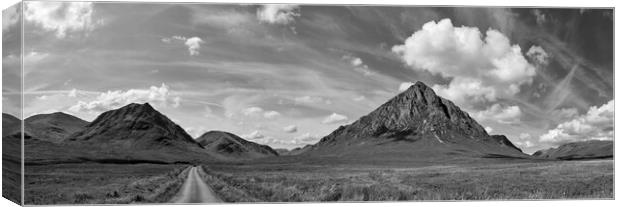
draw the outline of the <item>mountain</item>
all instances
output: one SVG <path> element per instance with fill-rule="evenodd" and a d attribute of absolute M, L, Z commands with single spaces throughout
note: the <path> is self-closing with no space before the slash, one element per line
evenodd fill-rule
<path fill-rule="evenodd" d="M 373 111 L 349 125 L 341 126 L 312 146 L 304 150 L 303 154 L 308 155 L 350 157 L 356 159 L 375 159 L 379 158 L 392 159 L 420 159 L 440 157 L 528 157 L 524 154 L 504 136 L 498 135 L 492 136 L 487 133 L 484 128 L 452 102 L 436 95 L 432 89 L 421 82 L 417 82 L 408 89 L 385 103 Z"/>
<path fill-rule="evenodd" d="M 585 159 L 594 159 L 613 158 L 613 141 L 608 141 L 590 140 L 592 141 L 575 142 L 564 144 L 556 148 L 551 148 L 549 149 L 536 151 L 533 156 L 541 158 L 552 159 L 570 160 Z"/>
<path fill-rule="evenodd" d="M 211 157 L 206 154 L 203 147 L 199 144 L 178 125 L 152 107 L 149 103 L 141 104 L 133 103 L 118 109 L 105 112 L 100 115 L 92 122 L 85 126 L 84 130 L 71 135 L 66 142 L 67 145 L 83 147 L 96 152 L 90 154 L 91 157 L 104 156 L 110 159 L 140 159 L 182 162 L 189 161 L 195 159 L 208 159 Z"/>
<path fill-rule="evenodd" d="M 48 114 L 41 114 L 32 116 L 25 119 L 25 125 L 27 125 L 33 134 L 31 136 L 39 139 L 56 143 L 62 142 L 66 138 L 75 133 L 83 130 L 84 128 L 89 122 L 83 120 L 71 115 L 60 112 Z"/>
<path fill-rule="evenodd" d="M 2 137 L 4 137 L 12 135 L 19 132 L 20 130 L 20 126 L 21 120 L 18 118 L 12 115 L 6 113 L 2 113 Z"/>
<path fill-rule="evenodd" d="M 204 134 L 195 140 L 209 152 L 214 152 L 225 157 L 231 157 L 243 159 L 249 159 L 266 157 L 273 156 L 278 156 L 278 153 L 270 147 L 266 145 L 263 145 L 248 141 L 238 136 L 231 133 L 220 131 L 209 131 Z"/>

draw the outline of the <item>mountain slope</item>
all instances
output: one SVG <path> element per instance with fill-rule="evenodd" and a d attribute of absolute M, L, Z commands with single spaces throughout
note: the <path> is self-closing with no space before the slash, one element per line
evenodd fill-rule
<path fill-rule="evenodd" d="M 91 158 L 104 157 L 107 159 L 125 159 L 148 160 L 156 160 L 168 162 L 187 162 L 199 159 L 211 159 L 212 157 L 207 154 L 202 146 L 196 142 L 180 127 L 147 103 L 143 104 L 137 104 L 133 103 L 115 110 L 107 111 L 100 115 L 92 122 L 86 126 L 83 130 L 72 135 L 67 140 L 65 144 L 72 147 L 81 147 L 93 152 L 87 156 Z"/>
<path fill-rule="evenodd" d="M 18 118 L 12 115 L 6 113 L 2 113 L 2 137 L 13 135 L 20 132 L 21 131 L 20 127 L 21 120 Z"/>
<path fill-rule="evenodd" d="M 589 141 L 579 142 L 574 142 L 561 145 L 556 148 L 552 148 L 544 150 L 540 150 L 534 153 L 533 156 L 541 158 L 566 160 L 585 159 L 613 158 L 613 141 L 606 141 L 593 140 Z"/>
<path fill-rule="evenodd" d="M 388 159 L 393 158 L 403 158 L 402 156 L 421 158 L 435 155 L 450 156 L 461 155 L 482 157 L 489 156 L 527 157 L 504 136 L 491 136 L 473 119 L 450 101 L 436 95 L 432 89 L 421 82 L 417 82 L 408 89 L 390 100 L 367 115 L 349 125 L 340 127 L 301 154 L 311 155 L 359 156 L 368 155 L 374 158 L 381 157 Z"/>
<path fill-rule="evenodd" d="M 42 140 L 57 143 L 62 142 L 63 140 L 71 135 L 84 129 L 84 128 L 89 122 L 83 120 L 71 115 L 60 112 L 48 114 L 41 114 L 32 116 L 25 119 L 25 123 L 31 130 L 33 134 L 32 136 Z"/>
<path fill-rule="evenodd" d="M 262 145 L 252 142 L 246 140 L 231 133 L 219 131 L 209 131 L 204 134 L 195 140 L 208 151 L 213 152 L 226 157 L 231 157 L 245 159 L 249 159 L 273 156 L 278 156 L 278 153 L 270 147 L 266 145 Z"/>

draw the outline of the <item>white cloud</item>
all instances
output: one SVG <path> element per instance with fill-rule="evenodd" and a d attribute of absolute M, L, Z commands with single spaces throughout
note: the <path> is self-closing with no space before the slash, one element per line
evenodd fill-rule
<path fill-rule="evenodd" d="M 486 110 L 475 113 L 474 116 L 479 120 L 492 120 L 497 121 L 501 123 L 515 123 L 519 122 L 522 114 L 520 107 L 516 106 L 503 106 L 499 104 L 494 104 Z"/>
<path fill-rule="evenodd" d="M 335 113 L 332 113 L 332 114 L 326 117 L 321 123 L 325 124 L 329 124 L 340 123 L 344 122 L 348 120 L 348 118 L 347 116 Z"/>
<path fill-rule="evenodd" d="M 21 11 L 21 7 L 18 5 L 13 6 L 9 7 L 2 12 L 2 23 L 3 31 L 7 30 L 7 29 L 16 24 L 17 24 L 20 18 L 20 16 L 18 10 L 19 8 Z"/>
<path fill-rule="evenodd" d="M 404 82 L 400 84 L 399 87 L 399 92 L 401 92 L 405 91 L 413 85 L 415 84 L 412 82 Z"/>
<path fill-rule="evenodd" d="M 91 32 L 98 25 L 102 22 L 93 20 L 93 13 L 94 11 L 92 2 L 49 2 L 39 1 L 37 2 L 24 2 L 25 6 L 24 16 L 26 21 L 32 22 L 40 26 L 47 31 L 53 31 L 58 38 L 65 38 L 69 32 Z"/>
<path fill-rule="evenodd" d="M 491 133 L 493 132 L 491 131 L 495 130 L 491 127 L 487 127 L 489 126 L 485 127 L 484 126 L 485 131 L 490 134 Z"/>
<path fill-rule="evenodd" d="M 319 140 L 320 138 L 319 136 L 310 134 L 311 133 L 305 133 L 299 136 L 294 138 L 299 144 L 299 142 L 304 143 L 313 143 Z"/>
<path fill-rule="evenodd" d="M 325 98 L 314 96 L 301 96 L 303 97 L 298 97 L 294 98 L 295 103 L 297 104 L 302 103 L 307 103 L 305 104 L 312 103 L 321 103 L 328 104 L 328 105 L 332 103 L 331 100 Z"/>
<path fill-rule="evenodd" d="M 249 107 L 242 110 L 242 114 L 246 116 L 255 116 L 264 112 L 264 110 L 262 108 L 254 106 L 250 107 Z"/>
<path fill-rule="evenodd" d="M 124 106 L 131 103 L 145 103 L 147 102 L 151 104 L 166 106 L 170 103 L 173 107 L 177 106 L 180 101 L 180 97 L 172 97 L 169 93 L 169 87 L 163 83 L 160 87 L 152 86 L 148 89 L 132 89 L 125 91 L 119 90 L 100 93 L 93 101 L 80 101 L 76 104 L 70 107 L 69 111 L 78 112 L 101 112 Z"/>
<path fill-rule="evenodd" d="M 295 125 L 290 125 L 285 127 L 284 126 L 283 131 L 289 133 L 293 133 L 297 132 L 297 126 Z"/>
<path fill-rule="evenodd" d="M 393 46 L 392 51 L 399 55 L 406 64 L 415 70 L 426 71 L 436 75 L 440 75 L 451 80 L 448 85 L 436 85 L 432 86 L 438 94 L 455 102 L 460 106 L 470 106 L 477 103 L 495 102 L 500 98 L 510 98 L 520 91 L 520 86 L 531 82 L 536 73 L 535 69 L 525 58 L 521 52 L 521 48 L 517 45 L 510 45 L 509 39 L 497 30 L 489 29 L 484 35 L 475 27 L 454 27 L 449 19 L 444 19 L 438 22 L 431 21 L 423 25 L 422 29 L 415 32 L 401 45 Z"/>
<path fill-rule="evenodd" d="M 257 17 L 260 22 L 264 22 L 272 24 L 278 24 L 285 25 L 294 22 L 296 17 L 300 17 L 299 9 L 299 5 L 281 4 L 268 4 L 266 5 L 262 5 L 257 11 Z"/>
<path fill-rule="evenodd" d="M 357 102 L 365 100 L 367 98 L 364 96 L 359 96 L 352 99 Z"/>
<path fill-rule="evenodd" d="M 187 46 L 190 53 L 190 56 L 194 56 L 199 55 L 200 44 L 204 43 L 204 42 L 201 38 L 197 37 L 191 37 L 186 40 L 185 45 Z"/>
<path fill-rule="evenodd" d="M 614 100 L 612 100 L 600 107 L 592 106 L 585 115 L 578 116 L 571 120 L 561 123 L 555 128 L 540 136 L 540 141 L 549 143 L 560 144 L 570 142 L 592 140 L 613 140 Z"/>
<path fill-rule="evenodd" d="M 268 111 L 264 113 L 263 116 L 268 119 L 272 119 L 277 117 L 281 115 L 279 112 L 275 111 Z"/>
<path fill-rule="evenodd" d="M 542 47 L 534 45 L 527 51 L 526 55 L 537 64 L 540 65 L 545 66 L 549 64 L 549 55 Z"/>
<path fill-rule="evenodd" d="M 187 45 L 188 49 L 190 56 L 196 56 L 200 54 L 200 52 L 201 44 L 206 43 L 199 37 L 192 37 L 188 38 L 184 36 L 176 35 L 175 35 L 171 37 L 165 37 L 161 39 L 162 42 L 168 44 L 173 42 L 173 41 L 177 43 L 183 43 L 186 47 Z"/>
<path fill-rule="evenodd" d="M 254 131 L 249 134 L 243 135 L 240 136 L 246 139 L 253 139 L 251 140 L 261 139 L 265 137 L 265 136 L 258 131 Z"/>
<path fill-rule="evenodd" d="M 73 97 L 71 98 L 77 97 L 77 91 L 75 88 L 70 91 L 69 92 L 67 95 L 69 97 Z"/>
<path fill-rule="evenodd" d="M 350 55 L 345 55 L 341 58 L 344 60 L 348 62 L 353 68 L 353 70 L 366 76 L 374 75 L 375 73 L 365 64 L 363 62 L 361 58 L 352 56 Z"/>

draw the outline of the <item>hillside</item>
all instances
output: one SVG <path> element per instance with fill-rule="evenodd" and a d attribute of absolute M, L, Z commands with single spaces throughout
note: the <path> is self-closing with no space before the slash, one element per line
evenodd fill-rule
<path fill-rule="evenodd" d="M 83 120 L 71 115 L 60 112 L 48 114 L 40 114 L 29 117 L 25 119 L 25 123 L 31 130 L 32 136 L 42 140 L 57 143 L 64 141 L 64 139 L 77 132 L 82 131 L 89 122 Z"/>
<path fill-rule="evenodd" d="M 592 141 L 575 142 L 564 144 L 557 147 L 544 150 L 540 150 L 535 152 L 533 156 L 541 158 L 552 159 L 568 160 L 589 159 L 600 159 L 613 158 L 613 141 L 608 141 L 590 140 Z"/>
<path fill-rule="evenodd" d="M 228 158 L 249 159 L 259 158 L 273 156 L 278 156 L 277 152 L 267 145 L 263 145 L 248 141 L 238 136 L 231 133 L 220 131 L 208 131 L 195 140 L 208 151 L 215 153 Z"/>

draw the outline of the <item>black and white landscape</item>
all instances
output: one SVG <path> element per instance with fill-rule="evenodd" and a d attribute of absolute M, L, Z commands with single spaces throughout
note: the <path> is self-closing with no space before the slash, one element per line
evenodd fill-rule
<path fill-rule="evenodd" d="M 276 5 L 109 3 L 29 1 L 3 11 L 3 196 L 19 203 L 20 135 L 24 144 L 24 204 L 71 204 L 260 202 L 444 200 L 614 199 L 613 110 L 613 10 L 581 8 L 508 8 Z M 23 92 L 20 80 L 20 46 L 11 43 L 23 39 Z"/>

